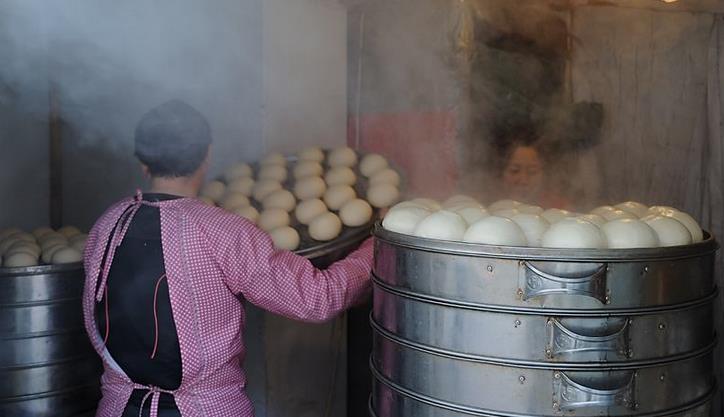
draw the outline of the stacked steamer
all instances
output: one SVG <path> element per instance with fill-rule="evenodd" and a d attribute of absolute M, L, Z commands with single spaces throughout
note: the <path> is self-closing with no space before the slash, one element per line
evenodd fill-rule
<path fill-rule="evenodd" d="M 101 369 L 96 355 L 89 343 L 83 325 L 81 303 L 84 280 L 81 258 L 87 236 L 74 227 L 68 226 L 55 231 L 49 228 L 39 228 L 30 233 L 17 229 L 0 230 L 0 311 L 0 336 L 3 354 L 0 358 L 0 415 L 10 417 L 71 416 L 94 409 L 100 396 L 99 384 Z"/>
<path fill-rule="evenodd" d="M 586 215 L 557 209 L 545 209 L 508 200 L 496 202 L 486 207 L 468 196 L 455 196 L 443 203 L 427 199 L 408 200 L 393 207 L 377 229 L 372 325 L 375 333 L 372 363 L 374 382 L 371 410 L 376 417 L 487 416 L 658 416 L 699 417 L 711 415 L 710 401 L 715 389 L 712 352 L 714 347 L 713 302 L 716 295 L 713 273 L 717 244 L 689 215 L 670 207 L 649 207 L 633 202 L 601 207 Z"/>
<path fill-rule="evenodd" d="M 368 235 L 376 209 L 387 208 L 399 200 L 400 176 L 381 155 L 373 154 L 361 156 L 351 148 L 343 147 L 329 150 L 313 147 L 300 150 L 293 158 L 277 153 L 269 154 L 256 164 L 239 163 L 226 170 L 222 179 L 208 183 L 203 187 L 200 198 L 209 204 L 215 205 L 246 218 L 271 235 L 276 248 L 296 251 L 313 259 L 322 255 L 331 259 L 336 258 Z"/>

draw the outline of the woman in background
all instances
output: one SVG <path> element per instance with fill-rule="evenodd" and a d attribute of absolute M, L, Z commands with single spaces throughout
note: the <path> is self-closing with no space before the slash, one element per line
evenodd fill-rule
<path fill-rule="evenodd" d="M 543 147 L 540 139 L 532 129 L 521 129 L 510 134 L 498 146 L 499 178 L 502 185 L 501 192 L 504 198 L 508 198 L 530 204 L 535 204 L 545 208 L 555 208 L 568 209 L 570 204 L 563 194 L 561 185 L 556 181 L 553 172 L 553 155 Z"/>

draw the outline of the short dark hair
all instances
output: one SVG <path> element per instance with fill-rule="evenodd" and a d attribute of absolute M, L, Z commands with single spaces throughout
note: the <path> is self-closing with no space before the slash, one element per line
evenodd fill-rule
<path fill-rule="evenodd" d="M 135 130 L 135 154 L 142 163 L 147 166 L 151 175 L 157 177 L 180 177 L 189 176 L 198 170 L 206 158 L 212 139 L 210 125 L 204 116 L 197 110 L 188 104 L 180 100 L 171 100 L 151 110 L 142 117 Z"/>
<path fill-rule="evenodd" d="M 493 151 L 491 154 L 490 166 L 494 169 L 494 173 L 499 176 L 502 175 L 511 157 L 516 150 L 521 147 L 529 147 L 535 149 L 543 160 L 547 161 L 549 155 L 546 150 L 542 145 L 538 130 L 535 126 L 524 124 L 523 125 L 513 126 L 506 129 L 500 129 L 494 133 Z"/>

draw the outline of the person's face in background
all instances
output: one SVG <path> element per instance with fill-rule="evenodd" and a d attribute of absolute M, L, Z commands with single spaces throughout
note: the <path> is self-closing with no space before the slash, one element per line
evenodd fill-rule
<path fill-rule="evenodd" d="M 502 181 L 505 188 L 513 198 L 525 201 L 535 201 L 543 187 L 544 179 L 544 166 L 543 161 L 539 153 L 535 148 L 528 146 L 517 146 L 511 154 L 502 172 Z"/>

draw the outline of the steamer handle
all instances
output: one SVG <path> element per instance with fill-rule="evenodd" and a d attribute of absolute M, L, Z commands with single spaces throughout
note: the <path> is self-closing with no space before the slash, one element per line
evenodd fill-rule
<path fill-rule="evenodd" d="M 632 410 L 636 409 L 637 405 L 635 399 L 635 371 L 625 371 L 623 382 L 620 386 L 609 389 L 598 389 L 586 386 L 576 382 L 564 372 L 555 371 L 553 374 L 554 384 L 554 401 L 553 406 L 554 410 L 559 411 L 568 412 L 593 407 L 609 407 L 622 406 Z"/>
<path fill-rule="evenodd" d="M 533 265 L 527 261 L 523 261 L 524 281 L 522 291 L 522 297 L 524 301 L 535 297 L 556 294 L 585 296 L 597 299 L 603 304 L 608 304 L 609 300 L 606 287 L 607 265 L 603 264 L 594 272 L 588 276 L 576 277 L 561 277 L 546 273 Z"/>
<path fill-rule="evenodd" d="M 630 319 L 624 319 L 622 324 L 618 325 L 616 330 L 608 334 L 601 336 L 590 336 L 582 335 L 566 327 L 561 321 L 556 318 L 549 318 L 547 323 L 549 328 L 549 334 L 548 347 L 546 352 L 550 358 L 565 354 L 573 354 L 587 352 L 614 352 L 618 355 L 627 358 L 629 354 L 627 333 L 630 323 Z"/>

